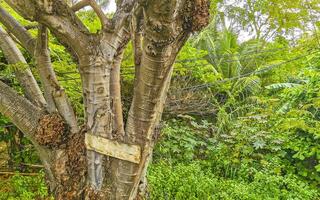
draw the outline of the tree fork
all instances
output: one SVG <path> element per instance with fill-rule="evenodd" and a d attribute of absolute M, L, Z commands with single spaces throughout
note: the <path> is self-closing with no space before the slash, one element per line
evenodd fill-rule
<path fill-rule="evenodd" d="M 155 131 L 160 121 L 167 92 L 172 74 L 174 61 L 180 50 L 192 32 L 198 31 L 206 26 L 209 20 L 209 12 L 208 0 L 147 0 L 143 1 L 125 0 L 117 2 L 118 8 L 112 20 L 112 27 L 106 26 L 104 30 L 96 34 L 90 33 L 71 8 L 62 0 L 35 1 L 31 0 L 4 0 L 20 14 L 27 19 L 38 22 L 50 29 L 52 33 L 68 47 L 78 58 L 83 90 L 85 113 L 85 123 L 81 131 L 70 131 L 71 125 L 56 105 L 58 113 L 54 112 L 54 108 L 47 114 L 42 113 L 34 119 L 28 109 L 24 108 L 27 112 L 19 111 L 18 115 L 14 115 L 12 105 L 8 101 L 0 102 L 0 111 L 6 113 L 9 106 L 12 121 L 25 131 L 30 124 L 23 116 L 29 114 L 32 122 L 36 122 L 32 127 L 35 144 L 42 148 L 47 155 L 43 161 L 50 181 L 50 187 L 56 199 L 115 199 L 124 200 L 136 198 L 139 184 L 145 174 L 156 140 Z M 124 131 L 123 126 L 120 91 L 119 70 L 122 51 L 128 39 L 128 26 L 132 23 L 131 37 L 134 43 L 136 72 L 133 99 Z M 86 150 L 84 137 L 86 133 L 105 138 L 109 140 L 130 145 L 138 145 L 142 148 L 140 164 L 105 156 L 93 151 Z M 38 39 L 38 48 L 46 49 L 45 40 Z M 100 8 L 96 8 L 101 21 L 107 21 Z M 44 62 L 50 62 L 46 53 Z M 137 15 L 132 19 L 132 12 Z M 21 105 L 29 104 L 23 101 Z"/>

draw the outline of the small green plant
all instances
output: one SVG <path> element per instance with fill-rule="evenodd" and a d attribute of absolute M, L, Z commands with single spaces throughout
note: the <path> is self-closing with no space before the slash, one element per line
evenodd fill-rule
<path fill-rule="evenodd" d="M 17 174 L 8 179 L 0 181 L 0 200 L 25 200 L 46 199 L 50 199 L 48 195 L 48 190 L 46 185 L 44 181 L 44 173 L 39 173 L 39 175 L 33 176 L 24 176 Z"/>
<path fill-rule="evenodd" d="M 264 199 L 268 200 L 289 199 L 316 200 L 320 197 L 316 190 L 311 188 L 294 176 L 280 176 L 265 174 L 261 172 L 257 172 L 253 177 L 253 181 L 245 181 L 221 178 L 214 175 L 199 162 L 194 162 L 187 164 L 170 165 L 170 163 L 161 162 L 153 164 L 149 172 L 150 194 L 152 199 L 165 200 L 169 199 L 182 200 L 201 200 L 205 199 L 210 200 L 259 200 Z"/>

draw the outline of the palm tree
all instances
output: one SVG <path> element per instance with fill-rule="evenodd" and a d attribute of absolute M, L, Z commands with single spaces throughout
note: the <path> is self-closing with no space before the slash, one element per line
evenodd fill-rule
<path fill-rule="evenodd" d="M 260 64 L 255 62 L 257 51 L 263 47 L 260 41 L 251 41 L 246 43 L 240 44 L 238 39 L 238 35 L 230 29 L 225 27 L 221 32 L 215 22 L 214 20 L 206 30 L 199 34 L 193 41 L 194 46 L 202 50 L 206 50 L 208 53 L 205 59 L 214 67 L 214 73 L 218 73 L 218 75 L 221 79 L 222 84 L 217 84 L 212 89 L 214 96 L 213 100 L 218 110 L 216 116 L 217 131 L 220 133 L 228 131 L 229 124 L 232 120 L 232 118 L 244 115 L 252 104 L 248 104 L 248 100 L 256 94 L 260 89 L 260 78 L 256 76 L 245 76 L 246 74 L 254 72 L 259 68 Z"/>

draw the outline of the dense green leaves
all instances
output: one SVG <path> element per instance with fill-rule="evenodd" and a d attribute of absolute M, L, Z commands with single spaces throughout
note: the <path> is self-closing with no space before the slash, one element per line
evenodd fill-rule
<path fill-rule="evenodd" d="M 222 179 L 213 175 L 213 174 L 206 169 L 201 167 L 201 164 L 195 163 L 187 165 L 180 164 L 173 166 L 166 163 L 160 163 L 151 167 L 149 174 L 149 180 L 152 187 L 150 188 L 151 198 L 160 200 L 171 199 L 181 200 L 185 199 L 189 200 L 204 199 L 212 200 L 219 199 L 255 200 L 266 199 L 270 200 L 283 199 L 292 199 L 315 200 L 319 197 L 316 190 L 312 189 L 294 176 L 284 176 L 270 175 L 259 172 L 253 175 L 251 183 L 239 180 Z"/>
<path fill-rule="evenodd" d="M 9 179 L 0 181 L 0 199 L 3 200 L 15 200 L 19 199 L 24 200 L 45 199 L 46 196 L 48 200 L 49 200 L 48 194 L 48 190 L 43 179 L 44 179 L 44 174 L 42 173 L 38 175 L 34 176 L 20 176 L 18 172 L 17 174 L 13 176 Z"/>

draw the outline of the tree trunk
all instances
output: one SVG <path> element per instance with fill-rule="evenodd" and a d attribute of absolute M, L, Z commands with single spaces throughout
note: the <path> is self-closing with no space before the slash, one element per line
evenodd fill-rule
<path fill-rule="evenodd" d="M 0 111 L 30 137 L 38 149 L 47 174 L 50 189 L 58 200 L 66 199 L 71 200 L 90 199 L 132 200 L 137 198 L 139 184 L 144 183 L 147 168 L 152 156 L 153 147 L 156 141 L 162 113 L 173 70 L 173 64 L 177 55 L 191 33 L 199 30 L 208 24 L 208 7 L 207 0 L 147 0 L 143 1 L 127 0 L 116 1 L 118 8 L 112 20 L 108 19 L 94 0 L 85 0 L 81 1 L 73 7 L 69 7 L 65 0 L 48 0 L 44 1 L 22 0 L 6 0 L 6 2 L 25 18 L 42 24 L 36 42 L 28 32 L 24 29 L 5 12 L 0 9 L 0 19 L 8 29 L 18 27 L 13 33 L 35 58 L 45 95 L 44 99 L 40 90 L 30 71 L 25 71 L 21 76 L 28 75 L 34 87 L 24 86 L 34 92 L 36 97 L 43 103 L 31 102 L 15 93 L 11 88 L 0 82 Z M 79 62 L 78 68 L 81 76 L 84 102 L 85 122 L 79 131 L 76 117 L 66 95 L 56 79 L 51 63 L 47 42 L 47 33 L 44 27 L 48 27 L 52 32 Z M 125 128 L 121 104 L 120 68 L 123 51 L 131 36 L 134 45 L 136 70 L 135 74 L 133 98 Z M 92 7 L 101 22 L 102 31 L 91 34 L 75 13 L 79 9 L 88 5 Z M 116 154 L 131 149 L 135 150 L 134 159 Z M 96 138 L 93 148 L 89 145 L 87 138 Z M 106 152 L 113 144 L 114 152 Z M 7 57 L 12 60 L 16 58 L 9 53 Z M 23 60 L 17 49 L 16 54 Z M 6 50 L 7 44 L 1 47 Z M 99 148 L 104 144 L 111 145 Z M 29 83 L 21 79 L 22 83 Z M 44 103 L 48 103 L 44 108 Z"/>
<path fill-rule="evenodd" d="M 112 111 L 110 105 L 110 86 L 109 88 L 110 79 L 111 61 L 107 60 L 103 55 L 91 55 L 86 58 L 80 60 L 80 73 L 82 77 L 83 92 L 84 96 L 85 106 L 85 110 L 86 126 L 87 134 L 90 134 L 107 138 L 112 138 Z M 91 187 L 95 190 L 100 190 L 102 186 L 104 178 L 104 171 L 103 166 L 104 156 L 100 154 L 93 151 L 87 151 L 88 165 L 88 181 Z"/>

